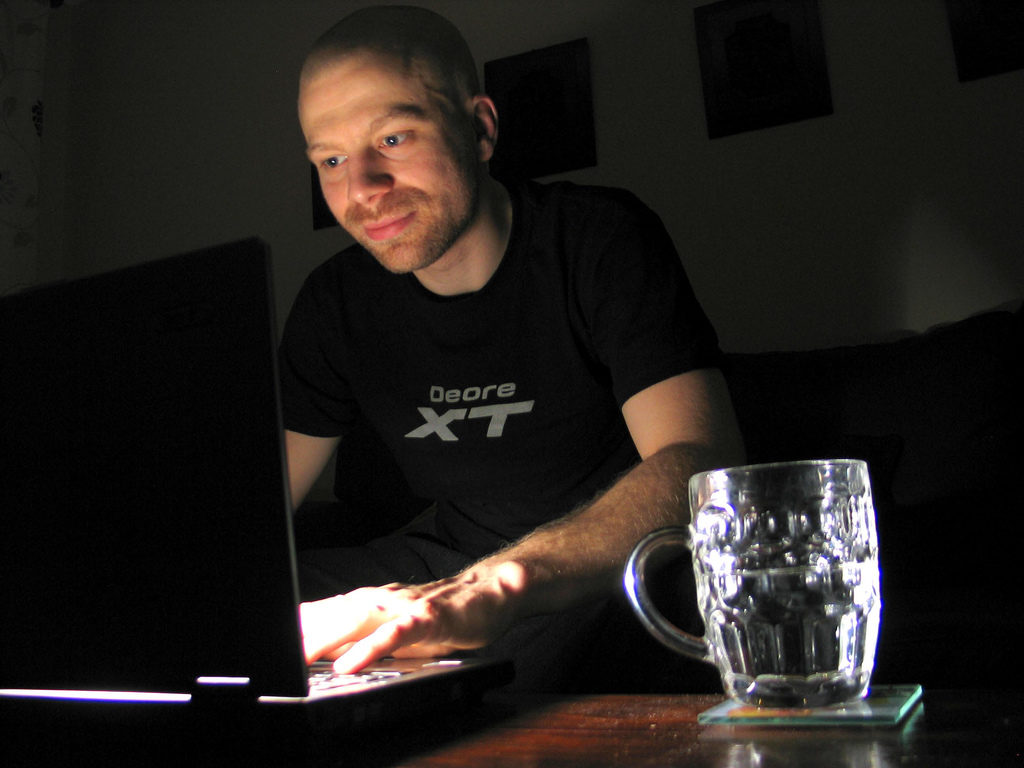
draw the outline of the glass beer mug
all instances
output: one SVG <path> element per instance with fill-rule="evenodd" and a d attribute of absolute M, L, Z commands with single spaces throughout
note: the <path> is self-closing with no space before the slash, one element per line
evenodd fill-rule
<path fill-rule="evenodd" d="M 818 707 L 855 701 L 866 695 L 875 658 L 881 607 L 876 525 L 867 466 L 860 460 L 820 460 L 744 466 L 694 474 L 689 483 L 691 525 L 655 531 L 637 544 L 625 568 L 624 584 L 634 611 L 652 635 L 672 650 L 717 665 L 726 694 L 744 703 L 764 707 Z M 690 549 L 696 581 L 698 607 L 705 626 L 705 637 L 692 636 L 671 624 L 653 604 L 645 584 L 645 570 L 654 552 L 669 547 Z"/>

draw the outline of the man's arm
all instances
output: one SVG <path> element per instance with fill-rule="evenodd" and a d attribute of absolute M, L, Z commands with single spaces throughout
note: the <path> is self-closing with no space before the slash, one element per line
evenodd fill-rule
<path fill-rule="evenodd" d="M 301 606 L 307 658 L 336 657 L 338 671 L 354 671 L 383 656 L 438 655 L 488 644 L 515 622 L 529 616 L 566 609 L 589 600 L 611 594 L 620 581 L 623 566 L 634 544 L 651 529 L 688 522 L 687 482 L 692 473 L 705 469 L 743 463 L 742 444 L 724 379 L 717 370 L 698 370 L 667 379 L 634 395 L 622 406 L 625 420 L 643 461 L 590 504 L 529 534 L 517 543 L 482 560 L 454 577 L 423 585 L 369 588 Z"/>
<path fill-rule="evenodd" d="M 298 508 L 323 470 L 338 444 L 339 437 L 316 437 L 285 430 L 285 441 L 290 489 L 293 508 Z"/>
<path fill-rule="evenodd" d="M 744 451 L 724 379 L 717 370 L 700 370 L 667 379 L 634 395 L 623 405 L 624 418 L 643 461 L 586 507 L 525 537 L 515 548 L 498 554 L 495 559 L 512 559 L 526 567 L 528 583 L 523 596 L 525 615 L 566 608 L 587 598 L 606 595 L 620 584 L 624 564 L 636 542 L 650 531 L 669 525 L 685 525 L 689 520 L 688 479 L 700 470 L 743 463 Z"/>

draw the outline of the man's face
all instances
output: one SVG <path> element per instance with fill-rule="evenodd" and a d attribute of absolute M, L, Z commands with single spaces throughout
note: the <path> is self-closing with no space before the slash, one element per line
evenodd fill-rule
<path fill-rule="evenodd" d="M 338 222 L 386 268 L 394 272 L 408 272 L 428 267 L 442 257 L 472 222 L 477 212 L 477 160 L 471 120 L 464 105 L 451 105 L 438 93 L 428 88 L 422 78 L 403 71 L 388 60 L 371 54 L 358 53 L 345 56 L 305 81 L 299 92 L 299 118 L 307 143 L 307 154 L 318 171 L 324 198 Z"/>

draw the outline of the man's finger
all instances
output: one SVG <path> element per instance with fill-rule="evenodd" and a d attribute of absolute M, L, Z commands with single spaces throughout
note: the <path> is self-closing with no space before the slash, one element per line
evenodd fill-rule
<path fill-rule="evenodd" d="M 386 656 L 392 655 L 401 649 L 406 649 L 405 655 L 425 655 L 422 651 L 418 654 L 411 653 L 416 643 L 428 636 L 433 628 L 431 620 L 421 616 L 406 615 L 384 623 L 366 637 L 352 644 L 350 648 L 335 661 L 334 668 L 337 673 L 347 674 L 356 672 L 366 666 Z"/>
<path fill-rule="evenodd" d="M 315 602 L 301 604 L 300 609 L 304 647 L 307 663 L 326 657 L 335 658 L 354 642 L 371 633 L 391 616 L 383 607 L 360 599 L 354 600 L 346 596 L 339 596 Z"/>

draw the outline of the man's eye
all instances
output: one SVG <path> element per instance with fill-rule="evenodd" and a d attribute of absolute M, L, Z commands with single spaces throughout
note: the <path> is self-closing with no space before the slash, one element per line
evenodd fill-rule
<path fill-rule="evenodd" d="M 398 146 L 405 142 L 408 137 L 408 133 L 396 133 L 385 136 L 382 140 L 382 145 L 387 148 L 393 148 Z"/>
<path fill-rule="evenodd" d="M 333 156 L 326 158 L 322 163 L 323 168 L 331 169 L 336 168 L 342 165 L 345 161 L 347 157 L 339 155 L 340 156 Z"/>

